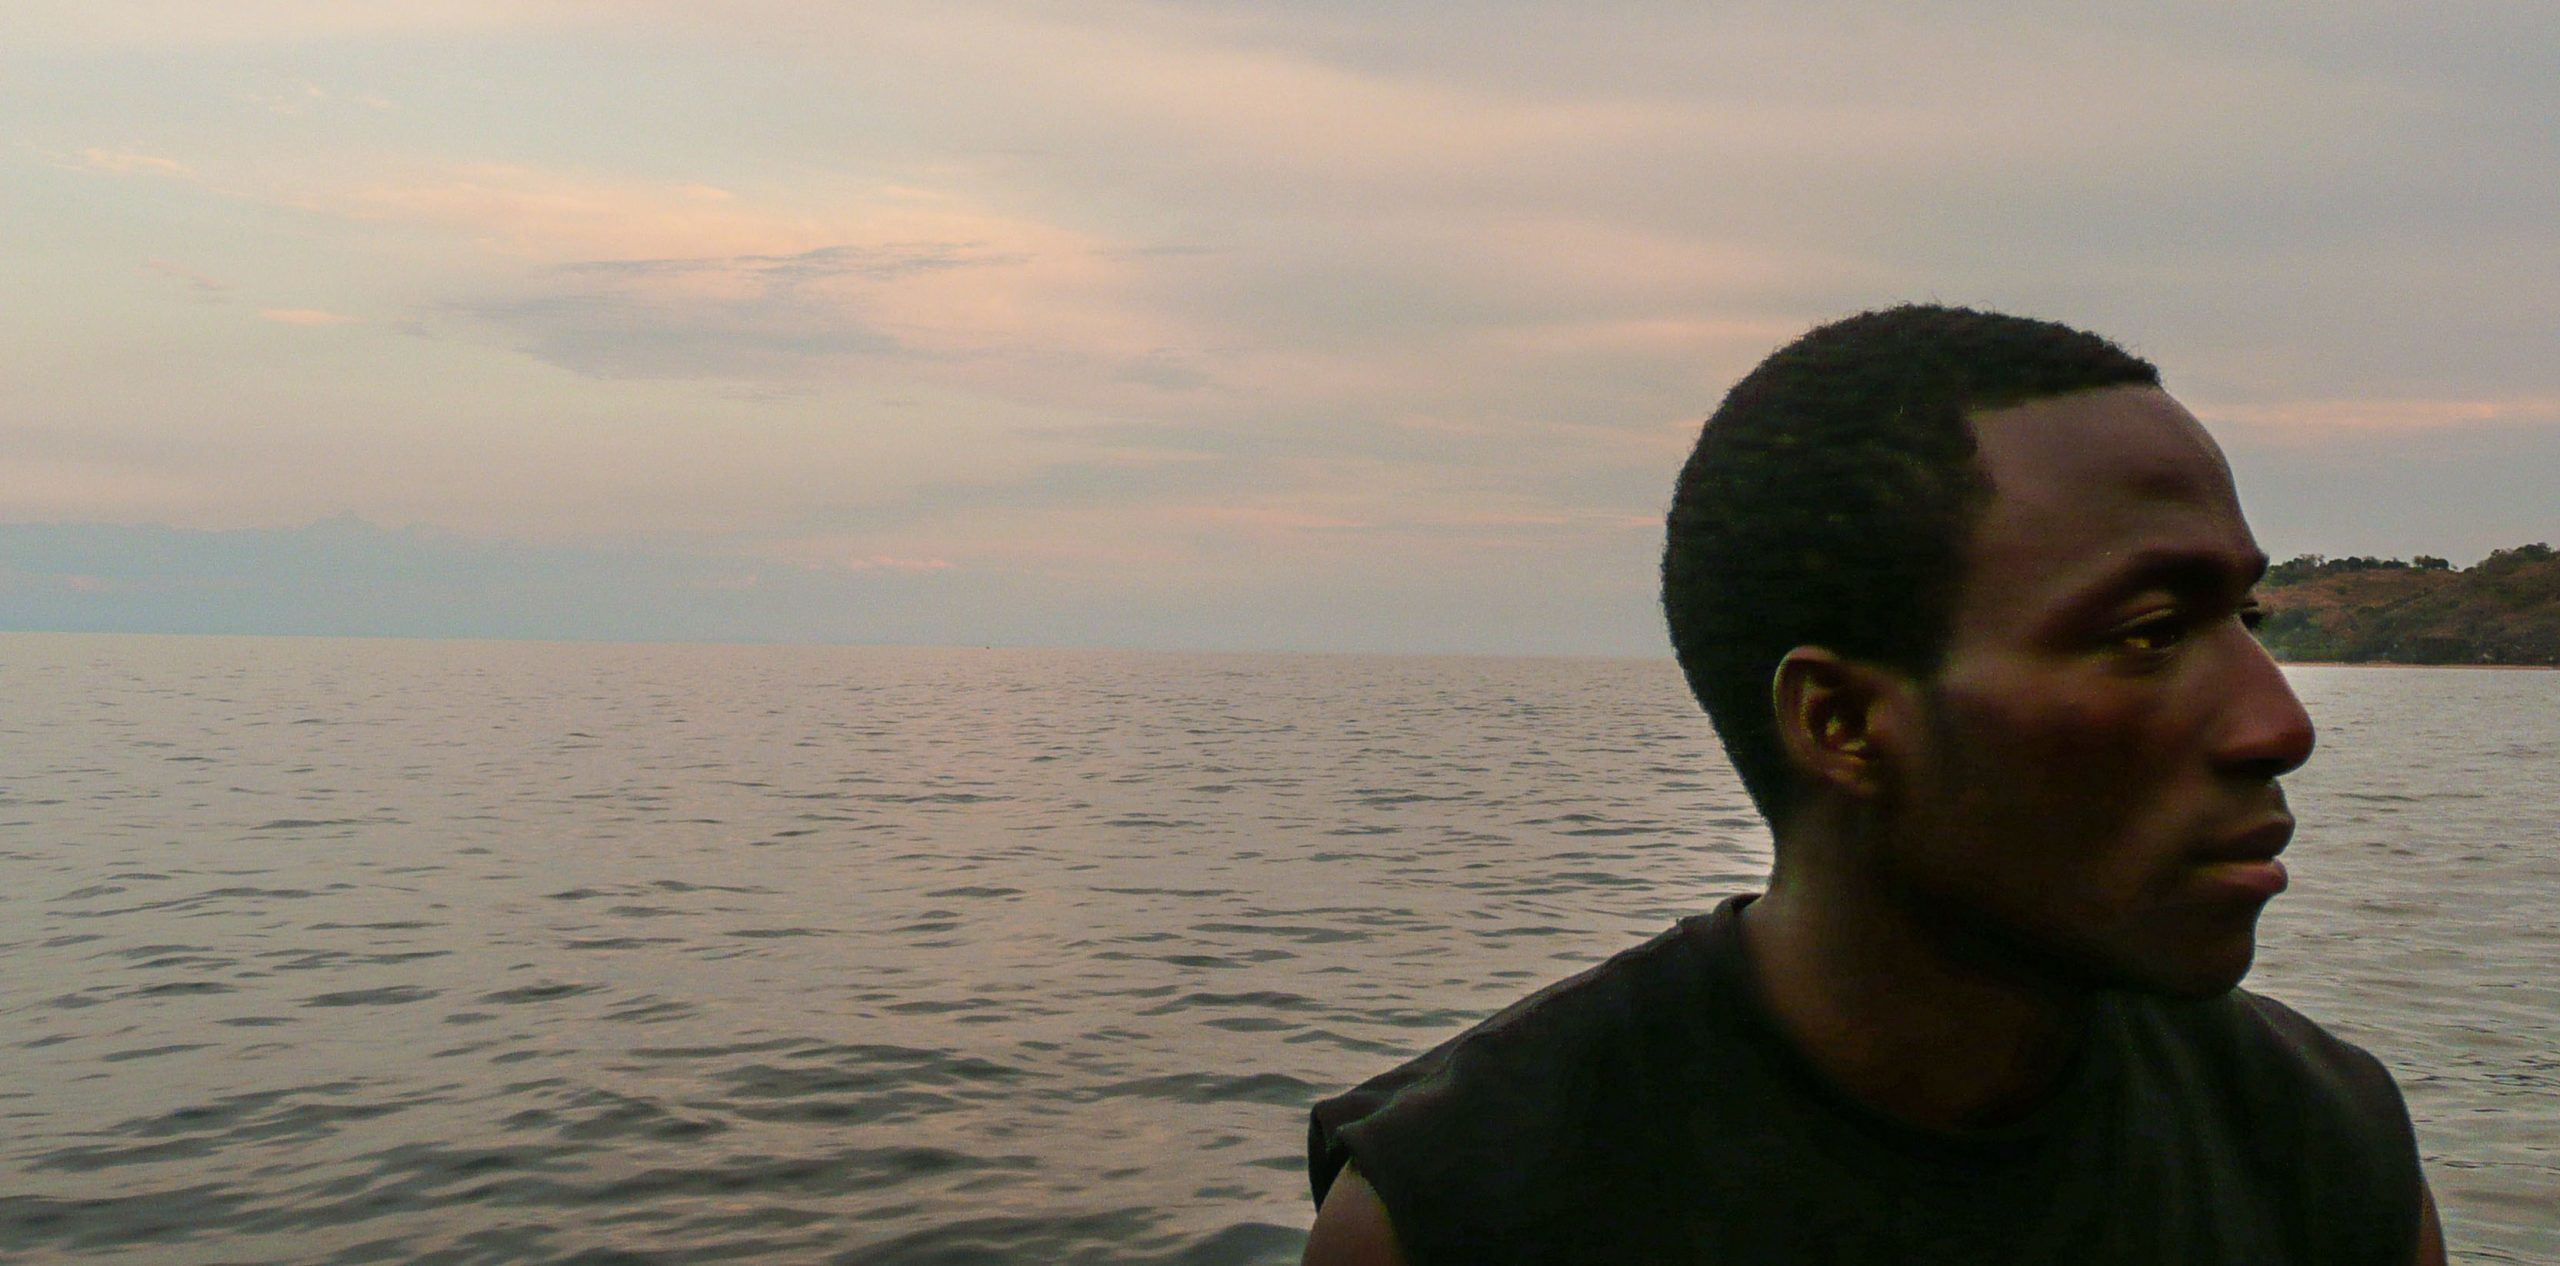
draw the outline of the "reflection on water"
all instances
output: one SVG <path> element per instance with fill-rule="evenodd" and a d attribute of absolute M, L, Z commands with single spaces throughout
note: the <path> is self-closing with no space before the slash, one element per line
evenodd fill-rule
<path fill-rule="evenodd" d="M 1294 1262 L 1307 1212 L 1301 1153 L 1305 1105 L 1757 878 L 1766 839 L 1669 664 L 1644 662 L 10 636 L 1 639 L 0 784 L 0 1250 L 42 1260 L 443 1261 Z M 2461 1260 L 2559 1261 L 2560 935 L 2541 913 L 2560 878 L 2560 674 L 2304 668 L 2294 677 L 2323 727 L 2323 752 L 2297 780 L 2296 887 L 2270 913 L 2256 983 L 2376 1050 L 2402 1074 Z"/>

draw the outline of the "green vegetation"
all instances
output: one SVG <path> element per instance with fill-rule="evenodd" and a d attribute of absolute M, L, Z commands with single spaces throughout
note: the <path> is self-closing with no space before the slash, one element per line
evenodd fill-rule
<path fill-rule="evenodd" d="M 2528 665 L 2560 667 L 2560 556 L 2549 544 L 2537 543 L 2496 551 L 2470 569 L 2455 569 L 2443 558 L 2421 555 L 2411 560 L 2305 555 L 2271 567 L 2259 593 L 2267 614 L 2259 635 L 2279 659 L 2359 663 Z"/>

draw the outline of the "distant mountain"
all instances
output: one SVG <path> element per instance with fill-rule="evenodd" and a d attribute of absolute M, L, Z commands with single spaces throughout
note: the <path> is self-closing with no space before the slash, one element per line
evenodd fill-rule
<path fill-rule="evenodd" d="M 2445 559 L 2421 555 L 2411 560 L 2305 555 L 2272 567 L 2258 592 L 2268 615 L 2259 631 L 2264 643 L 2282 660 L 2425 664 L 2480 664 L 2560 666 L 2560 557 L 2549 544 L 2537 543 L 2496 551 L 2470 569 L 2453 569 Z"/>

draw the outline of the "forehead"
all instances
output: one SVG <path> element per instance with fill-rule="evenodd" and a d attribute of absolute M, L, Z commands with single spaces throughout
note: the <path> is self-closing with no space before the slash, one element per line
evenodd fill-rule
<path fill-rule="evenodd" d="M 2179 554 L 2212 566 L 2253 573 L 2259 560 L 2221 452 L 2191 413 L 2158 388 L 2125 386 L 2047 398 L 1973 415 L 1978 464 L 1993 490 L 1972 534 L 1967 608 L 2001 601 L 2050 601 L 2058 590 L 2087 586 L 2143 559 Z"/>

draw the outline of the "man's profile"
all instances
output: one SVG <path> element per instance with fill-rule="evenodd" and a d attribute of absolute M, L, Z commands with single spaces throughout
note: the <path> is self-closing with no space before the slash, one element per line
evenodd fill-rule
<path fill-rule="evenodd" d="M 2101 337 L 2053 323 L 1955 308 L 1906 305 L 1821 326 L 1769 357 L 1728 393 L 1682 471 L 1669 516 L 1662 593 L 1677 659 L 1776 841 L 1767 891 L 1733 898 L 1315 1109 L 1309 1159 L 1319 1208 L 1308 1263 L 1697 1262 L 2427 1263 L 2444 1259 L 2406 1108 L 2382 1065 L 2281 1004 L 2240 990 L 2293 827 L 2278 781 L 2312 754 L 2311 722 L 2255 636 L 2252 588 L 2265 568 L 2218 448 L 2147 363 Z"/>

